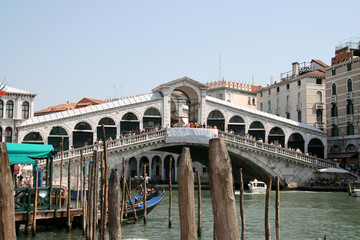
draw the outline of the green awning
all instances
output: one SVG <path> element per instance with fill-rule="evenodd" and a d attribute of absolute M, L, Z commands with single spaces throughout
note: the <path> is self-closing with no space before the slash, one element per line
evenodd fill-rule
<path fill-rule="evenodd" d="M 47 158 L 54 157 L 54 149 L 52 145 L 29 144 L 13 143 L 6 143 L 10 162 L 10 164 L 35 164 L 35 159 L 43 159 Z"/>

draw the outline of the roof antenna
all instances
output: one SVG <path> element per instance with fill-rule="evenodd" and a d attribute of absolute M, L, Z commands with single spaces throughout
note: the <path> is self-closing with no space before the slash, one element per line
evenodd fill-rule
<path fill-rule="evenodd" d="M 219 52 L 219 81 L 221 81 L 221 52 Z"/>

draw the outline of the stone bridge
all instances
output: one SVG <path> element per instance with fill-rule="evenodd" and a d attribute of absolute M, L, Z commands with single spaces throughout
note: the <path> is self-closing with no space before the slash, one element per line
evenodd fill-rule
<path fill-rule="evenodd" d="M 256 178 L 265 180 L 267 176 L 279 176 L 281 186 L 285 187 L 292 183 L 302 185 L 308 182 L 310 178 L 316 178 L 315 171 L 320 168 L 337 167 L 335 163 L 312 156 L 307 155 L 283 148 L 227 133 L 219 131 L 218 136 L 224 138 L 232 162 L 235 180 L 238 177 L 238 168 L 243 168 L 245 182 L 256 177 Z M 208 144 L 200 143 L 196 143 L 188 140 L 189 136 L 185 135 L 179 136 L 176 143 L 168 140 L 167 129 L 153 132 L 114 140 L 107 142 L 108 152 L 108 156 L 110 167 L 119 169 L 122 175 L 122 162 L 125 158 L 126 166 L 126 177 L 142 174 L 143 165 L 146 165 L 151 178 L 157 178 L 166 179 L 165 161 L 157 162 L 155 158 L 148 162 L 142 162 L 139 160 L 132 163 L 132 157 L 145 152 L 147 156 L 154 155 L 158 156 L 160 152 L 164 152 L 173 159 L 173 171 L 175 175 L 175 182 L 177 179 L 177 172 L 179 156 L 183 147 L 185 146 L 190 148 L 193 161 L 198 161 L 204 165 L 208 165 Z M 72 166 L 80 164 L 81 153 L 86 159 L 91 159 L 94 151 L 103 152 L 102 146 L 98 144 L 80 148 L 63 152 L 63 160 L 66 165 L 69 160 L 73 161 Z M 61 154 L 57 154 L 54 160 L 54 164 L 56 170 L 60 165 Z M 194 131 L 200 131 L 204 132 L 215 131 L 211 129 L 191 129 Z M 201 132 L 198 136 L 210 139 L 209 134 L 201 135 Z M 155 169 L 158 165 L 162 170 L 155 174 Z M 63 176 L 67 177 L 66 168 L 65 166 Z M 55 178 L 56 180 L 59 171 L 55 170 Z M 75 181 L 76 177 L 75 170 L 72 175 Z M 187 131 L 190 129 L 179 129 L 177 131 Z M 131 170 L 136 170 L 135 174 Z M 135 163 L 135 167 L 131 166 Z"/>

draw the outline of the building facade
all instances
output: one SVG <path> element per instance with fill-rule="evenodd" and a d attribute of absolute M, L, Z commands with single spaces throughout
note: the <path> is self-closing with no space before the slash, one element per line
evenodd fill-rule
<path fill-rule="evenodd" d="M 18 133 L 17 129 L 20 124 L 25 120 L 34 117 L 34 99 L 36 95 L 32 93 L 12 87 L 6 86 L 4 89 L 7 95 L 2 96 L 0 100 L 0 138 L 2 142 L 9 142 L 9 143 L 18 141 Z"/>
<path fill-rule="evenodd" d="M 325 119 L 325 69 L 328 65 L 318 60 L 313 60 L 309 63 L 304 63 L 300 64 L 296 62 L 292 64 L 292 71 L 282 74 L 280 81 L 266 87 L 261 87 L 257 92 L 257 103 L 258 110 L 273 114 L 316 127 L 323 130 L 326 130 Z"/>
<path fill-rule="evenodd" d="M 326 119 L 328 127 L 327 133 L 329 154 L 328 157 L 340 162 L 344 166 L 350 166 L 351 162 L 357 165 L 359 161 L 360 141 L 360 135 L 359 131 L 360 123 L 360 62 L 360 41 L 356 42 L 348 42 L 343 45 L 337 46 L 335 52 L 335 56 L 332 60 L 332 65 L 326 69 Z"/>

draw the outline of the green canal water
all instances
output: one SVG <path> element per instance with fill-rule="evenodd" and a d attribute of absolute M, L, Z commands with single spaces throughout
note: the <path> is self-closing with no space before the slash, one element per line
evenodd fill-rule
<path fill-rule="evenodd" d="M 351 239 L 360 239 L 360 197 L 350 197 L 346 192 L 314 192 L 292 191 L 282 191 L 280 194 L 280 225 L 281 239 L 315 239 L 326 236 L 328 240 Z M 122 239 L 138 238 L 151 240 L 156 239 L 180 239 L 180 226 L 178 210 L 178 198 L 177 191 L 173 191 L 172 229 L 168 227 L 169 201 L 168 194 L 162 203 L 148 215 L 147 223 L 145 226 L 142 219 L 133 224 L 124 224 L 122 227 Z M 265 211 L 265 195 L 261 194 L 251 194 L 249 193 L 244 195 L 244 204 L 246 219 L 246 239 L 264 239 L 265 233 L 264 221 Z M 212 213 L 211 198 L 209 190 L 202 190 L 202 237 L 197 239 L 213 240 L 213 220 Z M 73 228 L 70 233 L 66 232 L 65 228 L 61 229 L 49 227 L 47 231 L 44 226 L 37 226 L 37 232 L 36 239 L 85 239 L 82 235 L 80 228 Z M 272 192 L 271 201 L 271 237 L 275 240 L 275 192 Z M 18 239 L 34 239 L 29 236 L 25 236 L 22 230 Z M 239 216 L 239 195 L 236 195 L 238 216 Z M 197 197 L 195 203 L 197 215 Z M 238 220 L 240 227 L 240 216 Z"/>

